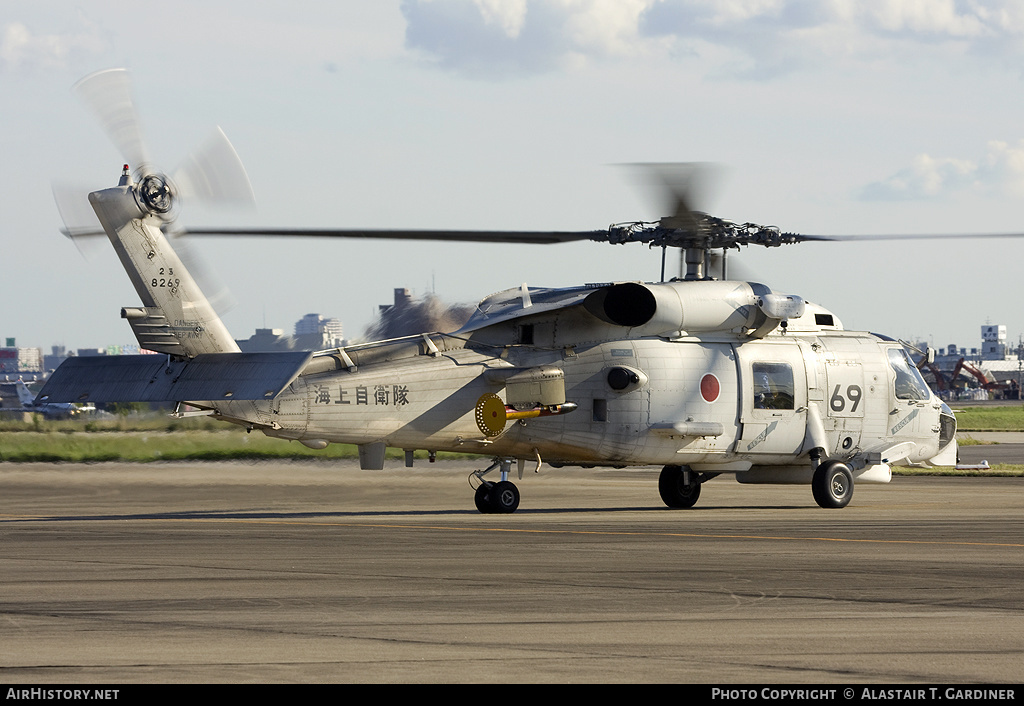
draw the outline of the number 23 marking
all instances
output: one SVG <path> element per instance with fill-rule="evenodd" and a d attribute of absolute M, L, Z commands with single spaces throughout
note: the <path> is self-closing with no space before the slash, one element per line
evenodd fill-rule
<path fill-rule="evenodd" d="M 172 277 L 174 273 L 173 271 L 173 267 L 160 267 L 158 274 L 162 276 L 158 278 L 152 278 L 151 283 L 151 287 L 156 288 L 169 288 L 176 289 L 180 284 L 180 280 Z M 163 277 L 166 273 L 167 277 Z"/>

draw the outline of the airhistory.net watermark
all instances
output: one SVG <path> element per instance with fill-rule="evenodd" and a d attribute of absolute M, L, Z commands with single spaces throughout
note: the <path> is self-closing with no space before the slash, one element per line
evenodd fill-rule
<path fill-rule="evenodd" d="M 7 688 L 5 695 L 6 700 L 63 700 L 70 701 L 93 700 L 117 700 L 120 689 L 77 689 L 37 688 Z"/>

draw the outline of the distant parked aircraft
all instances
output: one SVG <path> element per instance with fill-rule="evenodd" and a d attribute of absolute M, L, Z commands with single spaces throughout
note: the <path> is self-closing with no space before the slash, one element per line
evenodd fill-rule
<path fill-rule="evenodd" d="M 22 380 L 17 380 L 16 389 L 24 411 L 41 413 L 48 419 L 67 418 L 78 414 L 96 411 L 95 405 L 91 403 L 82 404 L 68 403 L 36 403 L 34 395 Z"/>

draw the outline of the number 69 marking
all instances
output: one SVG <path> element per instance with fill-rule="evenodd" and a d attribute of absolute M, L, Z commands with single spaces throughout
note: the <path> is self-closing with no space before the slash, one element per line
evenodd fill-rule
<path fill-rule="evenodd" d="M 831 411 L 836 412 L 843 412 L 846 408 L 848 400 L 851 403 L 850 414 L 856 413 L 862 397 L 862 390 L 860 386 L 856 385 L 849 385 L 846 389 L 846 396 L 844 397 L 841 391 L 841 385 L 837 384 L 833 392 L 829 402 Z"/>

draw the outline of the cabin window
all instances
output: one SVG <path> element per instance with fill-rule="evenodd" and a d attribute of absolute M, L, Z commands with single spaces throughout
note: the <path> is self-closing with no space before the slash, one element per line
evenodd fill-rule
<path fill-rule="evenodd" d="M 754 363 L 752 367 L 753 375 L 753 397 L 755 409 L 765 409 L 794 410 L 795 392 L 794 377 L 792 367 L 786 363 Z"/>
<path fill-rule="evenodd" d="M 596 422 L 607 422 L 607 399 L 599 399 L 595 398 L 593 401 L 593 406 L 592 419 Z"/>
<path fill-rule="evenodd" d="M 534 324 L 525 324 L 520 326 L 519 327 L 519 343 L 525 345 L 532 345 L 534 342 Z"/>
<path fill-rule="evenodd" d="M 895 374 L 895 386 L 896 398 L 902 400 L 928 400 L 931 394 L 928 387 L 916 366 L 912 364 L 905 350 L 901 348 L 889 348 L 888 353 L 889 362 Z"/>

